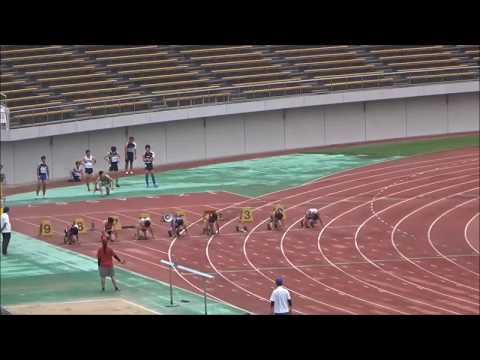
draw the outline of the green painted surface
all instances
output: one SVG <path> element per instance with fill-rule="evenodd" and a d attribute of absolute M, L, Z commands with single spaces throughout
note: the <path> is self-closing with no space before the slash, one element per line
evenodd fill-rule
<path fill-rule="evenodd" d="M 337 154 L 297 154 L 215 164 L 187 169 L 173 170 L 155 174 L 160 188 L 145 188 L 144 175 L 124 177 L 120 179 L 120 187 L 115 189 L 109 197 L 138 197 L 159 194 L 175 194 L 214 191 L 229 191 L 248 196 L 259 196 L 267 193 L 302 184 L 309 181 L 344 170 L 392 159 L 396 157 L 372 157 Z M 87 192 L 85 184 L 48 190 L 46 199 L 36 197 L 34 192 L 13 195 L 7 197 L 6 203 L 11 206 L 15 205 L 36 203 L 65 202 L 100 199 L 101 197 L 97 191 L 96 195 Z"/>
<path fill-rule="evenodd" d="M 480 140 L 479 135 L 469 135 L 467 136 L 451 137 L 439 138 L 427 140 L 405 141 L 401 141 L 393 143 L 373 144 L 338 148 L 334 149 L 325 149 L 313 150 L 305 153 L 339 154 L 350 155 L 364 155 L 372 157 L 407 156 L 419 154 L 423 154 L 475 146 L 480 146 Z"/>
<path fill-rule="evenodd" d="M 176 288 L 174 290 L 174 297 L 177 307 L 166 307 L 170 302 L 169 285 L 116 267 L 116 275 L 121 291 L 115 293 L 108 278 L 106 292 L 100 291 L 100 283 L 96 260 L 92 258 L 68 251 L 18 233 L 12 233 L 12 238 L 9 248 L 9 256 L 0 256 L 1 293 L 0 297 L 2 306 L 36 303 L 58 302 L 102 298 L 124 298 L 162 314 L 204 314 L 204 297 Z M 233 315 L 246 313 L 238 309 L 212 300 L 208 300 L 208 314 Z M 188 303 L 180 301 L 185 299 Z"/>

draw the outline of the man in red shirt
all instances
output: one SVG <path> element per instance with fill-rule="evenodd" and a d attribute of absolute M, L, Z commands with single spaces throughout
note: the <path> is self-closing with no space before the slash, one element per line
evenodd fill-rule
<path fill-rule="evenodd" d="M 105 291 L 105 279 L 107 276 L 111 278 L 115 291 L 118 291 L 119 289 L 116 283 L 113 263 L 113 258 L 125 265 L 125 260 L 121 260 L 109 246 L 108 248 L 108 238 L 103 232 L 101 237 L 102 243 L 102 247 L 98 248 L 97 255 L 98 263 L 101 280 L 102 291 Z"/>

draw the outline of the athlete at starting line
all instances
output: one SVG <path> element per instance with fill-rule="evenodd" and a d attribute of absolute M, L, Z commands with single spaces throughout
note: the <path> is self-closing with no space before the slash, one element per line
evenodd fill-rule
<path fill-rule="evenodd" d="M 322 227 L 324 226 L 322 221 L 319 215 L 319 210 L 315 208 L 311 208 L 306 211 L 304 218 L 300 223 L 301 228 L 302 227 L 309 228 L 313 228 L 317 222 L 319 220 Z"/>
<path fill-rule="evenodd" d="M 284 209 L 280 207 L 277 207 L 273 212 L 267 225 L 268 230 L 272 230 L 272 224 L 274 229 L 278 230 L 279 229 L 283 229 Z"/>
<path fill-rule="evenodd" d="M 106 235 L 109 241 L 113 242 L 113 241 L 117 239 L 118 235 L 114 228 L 115 219 L 112 217 L 108 217 L 107 220 L 104 221 L 104 232 Z"/>
<path fill-rule="evenodd" d="M 103 197 L 104 193 L 104 189 L 105 190 L 105 194 L 108 196 L 110 193 L 113 187 L 113 182 L 112 178 L 108 175 L 103 172 L 105 171 L 99 171 L 95 186 L 94 193 L 98 190 L 101 194 Z"/>
<path fill-rule="evenodd" d="M 136 239 L 139 240 L 148 240 L 148 237 L 147 232 L 150 232 L 151 236 L 151 239 L 154 239 L 154 236 L 152 228 L 151 219 L 148 217 L 143 217 L 139 219 L 136 230 Z"/>
<path fill-rule="evenodd" d="M 171 215 L 167 215 L 164 217 L 164 221 L 168 223 L 170 223 L 170 229 L 168 230 L 168 234 L 171 238 L 174 234 L 178 236 L 182 235 L 187 232 L 187 227 L 183 215 L 179 214 L 175 214 Z"/>
<path fill-rule="evenodd" d="M 67 244 L 71 245 L 75 243 L 79 244 L 79 227 L 74 221 L 73 224 L 65 229 L 64 232 L 64 243 Z"/>

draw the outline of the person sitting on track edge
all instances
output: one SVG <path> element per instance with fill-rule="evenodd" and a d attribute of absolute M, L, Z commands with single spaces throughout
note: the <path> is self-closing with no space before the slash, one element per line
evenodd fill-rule
<path fill-rule="evenodd" d="M 114 227 L 115 219 L 112 217 L 108 217 L 106 221 L 104 223 L 104 231 L 107 236 L 108 240 L 112 242 L 117 239 L 117 233 L 114 229 Z"/>
<path fill-rule="evenodd" d="M 173 214 L 171 218 L 170 223 L 170 230 L 168 230 L 168 234 L 171 238 L 175 233 L 176 237 L 181 235 L 185 232 L 187 232 L 187 228 L 185 224 L 185 221 L 182 215 L 177 214 Z"/>
<path fill-rule="evenodd" d="M 306 211 L 304 218 L 300 223 L 301 227 L 312 228 L 314 227 L 317 222 L 318 221 L 319 221 L 323 228 L 323 223 L 319 215 L 319 210 L 315 208 L 311 208 Z"/>
<path fill-rule="evenodd" d="M 267 225 L 268 230 L 272 230 L 272 225 L 273 223 L 273 228 L 277 230 L 283 228 L 283 224 L 284 212 L 283 208 L 278 207 L 273 213 L 270 217 L 270 219 Z"/>
<path fill-rule="evenodd" d="M 137 226 L 136 237 L 137 240 L 148 240 L 147 231 L 149 231 L 152 237 L 150 238 L 154 239 L 154 236 L 152 228 L 151 219 L 148 217 L 144 218 L 140 218 Z"/>
<path fill-rule="evenodd" d="M 74 221 L 73 224 L 65 229 L 64 232 L 64 243 L 70 245 L 74 244 L 75 243 L 79 244 L 79 227 Z"/>
<path fill-rule="evenodd" d="M 105 193 L 108 197 L 111 191 L 113 186 L 113 182 L 112 178 L 108 175 L 103 172 L 105 171 L 99 171 L 95 187 L 94 194 L 98 189 L 103 197 L 104 193 L 103 189 L 105 189 Z"/>

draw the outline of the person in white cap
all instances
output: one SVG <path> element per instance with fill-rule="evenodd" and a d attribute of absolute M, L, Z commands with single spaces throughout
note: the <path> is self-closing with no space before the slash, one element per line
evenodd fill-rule
<path fill-rule="evenodd" d="M 270 298 L 272 314 L 277 315 L 288 315 L 292 313 L 292 302 L 291 297 L 289 292 L 283 285 L 283 280 L 280 276 L 275 282 L 277 287 L 273 291 Z"/>

